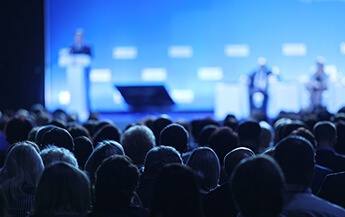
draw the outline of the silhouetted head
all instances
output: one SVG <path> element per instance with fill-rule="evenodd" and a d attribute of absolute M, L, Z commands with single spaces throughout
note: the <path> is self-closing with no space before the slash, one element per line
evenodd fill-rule
<path fill-rule="evenodd" d="M 297 184 L 304 185 L 309 187 L 311 183 L 314 171 L 315 160 L 314 149 L 311 143 L 306 139 L 300 136 L 289 136 L 284 139 L 280 141 L 277 145 L 274 150 L 274 157 L 279 164 L 283 171 L 286 179 L 286 183 L 291 184 Z"/>
<path fill-rule="evenodd" d="M 184 217 L 202 217 L 201 202 L 199 188 L 198 184 L 193 171 L 189 168 L 180 164 L 171 164 L 164 167 L 160 172 L 157 178 L 156 183 L 154 189 L 152 200 L 152 204 L 149 216 L 154 217 L 177 217 L 175 216 Z"/>
<path fill-rule="evenodd" d="M 189 158 L 186 164 L 188 166 L 193 169 L 194 172 L 199 182 L 199 185 L 201 189 L 207 192 L 217 187 L 220 174 L 220 165 L 218 157 L 212 149 L 208 147 L 200 147 L 196 149 L 195 149 Z"/>
<path fill-rule="evenodd" d="M 181 155 L 175 148 L 168 146 L 159 146 L 151 149 L 147 154 L 145 158 L 144 167 L 144 172 L 145 176 L 154 177 L 156 177 L 161 169 L 166 165 L 172 163 L 177 163 L 182 164 L 182 160 Z"/>
<path fill-rule="evenodd" d="M 88 177 L 80 170 L 78 168 L 66 163 L 60 162 L 48 166 L 44 171 L 37 187 L 35 195 L 34 208 L 34 214 L 38 216 L 51 216 L 72 214 L 86 215 L 90 207 L 91 196 L 90 191 L 90 183 Z"/>
<path fill-rule="evenodd" d="M 127 156 L 112 156 L 103 161 L 97 170 L 96 174 L 95 191 L 95 210 L 104 213 L 113 213 L 114 205 L 129 205 L 133 196 L 134 196 L 134 192 L 138 184 L 139 177 L 139 173 L 138 169 Z"/>
<path fill-rule="evenodd" d="M 229 179 L 234 169 L 239 162 L 244 159 L 255 155 L 253 151 L 248 148 L 244 147 L 238 147 L 227 154 L 224 159 L 224 169 Z"/>
<path fill-rule="evenodd" d="M 236 167 L 231 177 L 231 187 L 233 192 L 234 200 L 239 210 L 243 216 L 255 216 L 278 217 L 283 207 L 284 201 L 283 195 L 284 189 L 284 176 L 278 164 L 269 156 L 262 155 L 257 157 L 250 157 L 240 162 Z"/>
<path fill-rule="evenodd" d="M 239 139 L 237 133 L 232 130 L 231 128 L 224 126 L 225 127 L 220 127 L 213 132 L 210 137 L 209 142 L 209 147 L 217 154 L 221 167 L 223 164 L 223 162 L 225 155 L 234 149 L 237 148 L 239 143 Z"/>
<path fill-rule="evenodd" d="M 163 129 L 160 134 L 160 140 L 159 145 L 162 145 L 169 146 L 173 147 L 182 154 L 182 153 L 186 153 L 188 144 L 189 138 L 188 132 L 186 130 L 183 126 L 179 124 L 173 123 L 174 124 L 170 124 L 164 128 Z"/>

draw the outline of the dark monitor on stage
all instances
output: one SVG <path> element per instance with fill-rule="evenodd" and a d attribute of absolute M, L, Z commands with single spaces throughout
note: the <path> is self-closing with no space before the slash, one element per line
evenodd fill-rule
<path fill-rule="evenodd" d="M 137 86 L 129 86 L 115 85 L 115 86 L 119 91 L 126 102 L 128 104 L 133 107 L 161 107 L 159 106 L 165 107 L 174 105 L 174 101 L 172 99 L 169 95 L 166 89 L 163 85 L 151 85 L 147 86 L 143 85 Z"/>

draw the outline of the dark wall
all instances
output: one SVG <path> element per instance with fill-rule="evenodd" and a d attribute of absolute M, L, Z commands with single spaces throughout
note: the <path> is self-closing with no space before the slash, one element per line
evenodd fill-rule
<path fill-rule="evenodd" d="M 1 0 L 0 3 L 0 80 L 0 110 L 24 108 L 28 108 L 35 103 L 44 103 L 44 27 L 43 0 L 26 1 L 22 0 Z"/>

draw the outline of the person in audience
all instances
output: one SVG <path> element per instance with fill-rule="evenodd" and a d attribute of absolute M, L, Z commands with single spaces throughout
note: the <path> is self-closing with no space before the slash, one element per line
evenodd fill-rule
<path fill-rule="evenodd" d="M 219 122 L 210 117 L 207 117 L 203 119 L 196 119 L 191 121 L 191 125 L 192 131 L 191 129 L 191 134 L 194 140 L 194 142 L 198 143 L 198 136 L 203 128 L 208 125 L 215 125 L 219 127 L 220 126 Z"/>
<path fill-rule="evenodd" d="M 6 123 L 5 130 L 6 139 L 10 145 L 15 144 L 13 143 L 24 141 L 28 139 L 28 135 L 31 130 L 33 127 L 31 123 L 26 118 L 22 117 L 17 117 L 19 118 L 13 118 Z"/>
<path fill-rule="evenodd" d="M 312 192 L 315 194 L 318 192 L 321 186 L 323 181 L 327 175 L 333 172 L 332 170 L 326 167 L 322 166 L 318 164 L 315 164 L 315 169 L 314 174 L 311 185 Z M 317 147 L 317 143 L 314 136 L 311 131 L 306 128 L 302 127 L 301 127 L 291 132 L 290 136 L 291 135 L 294 135 L 301 136 L 308 140 L 312 145 L 315 151 Z"/>
<path fill-rule="evenodd" d="M 233 129 L 231 130 L 237 131 L 239 123 L 238 120 L 235 115 L 231 114 L 228 114 L 223 121 L 223 126 L 227 126 L 231 128 Z"/>
<path fill-rule="evenodd" d="M 111 124 L 106 124 L 108 125 L 105 125 L 97 131 L 93 137 L 93 143 L 95 146 L 95 148 L 98 144 L 98 143 L 103 141 L 104 140 L 113 140 L 117 142 L 120 142 L 121 136 L 121 132 L 115 125 Z"/>
<path fill-rule="evenodd" d="M 170 124 L 161 130 L 160 137 L 159 145 L 162 145 L 174 147 L 177 151 L 179 151 L 181 155 L 187 151 L 188 142 L 189 140 L 189 136 L 187 131 L 182 125 L 174 123 Z"/>
<path fill-rule="evenodd" d="M 218 184 L 220 173 L 220 165 L 218 157 L 212 149 L 208 147 L 200 147 L 195 149 L 188 160 L 186 165 L 190 167 L 194 172 L 199 184 L 202 196 L 204 195 L 218 186 Z"/>
<path fill-rule="evenodd" d="M 239 139 L 237 133 L 232 130 L 231 128 L 224 126 L 220 127 L 213 132 L 210 137 L 209 142 L 209 146 L 217 155 L 220 162 L 221 168 L 223 165 L 223 160 L 227 153 L 238 147 L 239 143 Z"/>
<path fill-rule="evenodd" d="M 113 155 L 125 155 L 125 153 L 122 146 L 117 142 L 110 140 L 105 140 L 99 144 L 93 151 L 86 162 L 84 167 L 87 174 L 88 175 L 92 185 L 94 184 L 96 170 L 99 167 L 103 160 Z"/>
<path fill-rule="evenodd" d="M 4 194 L 8 203 L 8 214 L 13 217 L 26 217 L 31 210 L 33 203 L 35 190 L 39 179 L 44 168 L 42 160 L 36 148 L 31 143 L 27 142 L 20 142 L 14 144 L 8 153 L 3 167 L 0 173 L 0 189 Z"/>
<path fill-rule="evenodd" d="M 63 162 L 68 163 L 74 166 L 78 167 L 78 163 L 77 160 L 72 152 L 65 148 L 59 147 L 52 145 L 45 147 L 40 153 L 42 160 L 46 168 L 49 164 L 50 164 L 58 162 Z"/>
<path fill-rule="evenodd" d="M 118 216 L 129 217 L 144 217 L 148 215 L 148 210 L 142 207 L 133 204 L 132 200 L 135 194 L 135 190 L 138 184 L 139 177 L 139 173 L 138 169 L 127 156 L 111 156 L 104 161 L 99 167 L 96 174 L 95 191 L 94 193 L 95 197 L 95 201 L 92 213 L 89 214 L 89 217 Z"/>
<path fill-rule="evenodd" d="M 229 185 L 231 175 L 234 169 L 240 161 L 248 157 L 251 157 L 255 155 L 253 151 L 245 147 L 238 147 L 227 154 L 224 159 L 224 170 L 226 174 L 227 178 L 226 182 L 222 184 L 222 185 L 206 194 L 203 201 L 203 207 L 205 215 L 208 217 L 218 216 L 219 217 L 236 217 L 238 213 L 233 200 L 231 188 L 230 190 L 230 183 Z"/>
<path fill-rule="evenodd" d="M 152 131 L 146 126 L 140 125 L 135 126 L 131 127 L 124 132 L 121 139 L 121 143 L 127 156 L 129 156 L 135 165 L 139 168 L 143 167 L 145 157 L 148 151 L 156 145 L 155 137 Z"/>
<path fill-rule="evenodd" d="M 312 194 L 310 187 L 314 173 L 315 159 L 314 149 L 311 143 L 306 139 L 300 136 L 288 136 L 278 143 L 274 150 L 274 157 L 280 166 L 285 176 L 286 183 L 285 190 L 285 202 L 282 214 L 288 216 L 345 216 L 345 209 L 320 198 Z"/>
<path fill-rule="evenodd" d="M 182 164 L 182 159 L 180 154 L 175 148 L 168 146 L 159 146 L 151 149 L 147 154 L 145 158 L 144 167 L 143 173 L 140 178 L 139 185 L 136 191 L 144 207 L 150 208 L 152 197 L 153 190 L 155 182 L 160 170 L 166 165 L 172 163 L 177 163 Z"/>
<path fill-rule="evenodd" d="M 160 134 L 163 129 L 170 124 L 172 124 L 173 123 L 171 119 L 172 118 L 167 115 L 163 114 L 161 115 L 155 119 L 148 125 L 147 126 L 151 129 L 154 134 L 156 143 L 154 144 L 159 145 L 160 138 Z"/>
<path fill-rule="evenodd" d="M 197 139 L 198 145 L 199 147 L 208 146 L 209 144 L 209 139 L 211 135 L 218 127 L 217 125 L 207 125 L 203 127 L 198 135 Z"/>
<path fill-rule="evenodd" d="M 337 140 L 336 126 L 332 122 L 328 121 L 318 121 L 315 126 L 313 130 L 315 137 L 318 146 L 316 150 L 316 163 L 322 166 L 329 168 L 335 172 L 345 171 L 345 156 L 337 153 L 334 150 L 335 145 Z"/>
<path fill-rule="evenodd" d="M 149 217 L 195 217 L 201 217 L 203 216 L 201 203 L 199 186 L 193 171 L 189 167 L 179 164 L 171 164 L 162 168 L 157 178 L 153 194 L 151 207 Z"/>
<path fill-rule="evenodd" d="M 234 201 L 240 212 L 239 217 L 254 217 L 258 216 L 273 217 L 279 217 L 282 210 L 284 202 L 284 176 L 279 166 L 274 159 L 266 155 L 260 155 L 262 156 L 250 157 L 240 162 L 236 167 L 231 177 L 231 188 L 233 192 Z"/>
<path fill-rule="evenodd" d="M 87 129 L 83 126 L 79 124 L 73 123 L 72 125 L 68 125 L 67 131 L 68 129 L 68 131 L 71 135 L 73 139 L 78 138 L 76 137 L 84 136 L 90 139 L 91 139 L 90 135 Z"/>
<path fill-rule="evenodd" d="M 260 146 L 259 145 L 259 137 L 261 133 L 261 128 L 258 122 L 249 120 L 248 120 L 241 123 L 238 128 L 238 134 L 240 145 L 238 146 L 246 147 L 250 149 L 255 153 L 258 153 L 259 151 Z"/>
<path fill-rule="evenodd" d="M 48 131 L 43 135 L 41 143 L 41 149 L 43 149 L 47 146 L 50 145 L 54 145 L 58 147 L 62 147 L 67 149 L 73 153 L 74 151 L 74 142 L 72 137 L 69 132 L 65 129 L 58 127 L 54 127 L 56 128 L 53 128 Z"/>
<path fill-rule="evenodd" d="M 48 165 L 45 169 L 39 181 L 35 195 L 35 199 L 33 213 L 32 217 L 82 217 L 86 216 L 90 208 L 91 200 L 91 191 L 89 179 L 84 172 L 75 167 L 70 164 L 62 162 L 57 162 L 57 163 Z"/>
<path fill-rule="evenodd" d="M 42 142 L 43 137 L 45 134 L 45 133 L 54 128 L 56 128 L 56 126 L 48 124 L 49 125 L 42 126 L 38 129 L 36 133 L 34 142 L 38 145 L 41 150 L 43 149 Z"/>
<path fill-rule="evenodd" d="M 93 145 L 91 141 L 88 137 L 84 136 L 79 136 L 74 139 L 75 148 L 74 152 L 75 156 L 76 157 L 78 162 L 79 168 L 83 170 L 86 162 L 93 151 L 94 150 Z"/>
<path fill-rule="evenodd" d="M 345 171 L 341 172 L 329 174 L 328 174 L 324 180 L 320 189 L 317 195 L 322 198 L 333 203 L 345 208 Z"/>
<path fill-rule="evenodd" d="M 259 124 L 261 128 L 261 132 L 259 136 L 258 141 L 259 146 L 258 151 L 260 153 L 262 153 L 268 149 L 273 146 L 274 140 L 274 130 L 272 126 L 265 121 L 260 121 Z"/>

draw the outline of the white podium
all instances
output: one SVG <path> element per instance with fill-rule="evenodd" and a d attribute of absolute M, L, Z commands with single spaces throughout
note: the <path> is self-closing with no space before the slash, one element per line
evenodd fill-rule
<path fill-rule="evenodd" d="M 83 121 L 87 120 L 89 115 L 88 102 L 88 76 L 88 69 L 90 65 L 91 59 L 89 55 L 83 54 L 69 54 L 68 50 L 61 50 L 59 57 L 59 66 L 65 68 L 66 68 L 66 83 L 67 89 L 71 97 L 70 102 L 67 106 L 67 112 L 72 113 L 77 113 L 80 120 Z"/>

